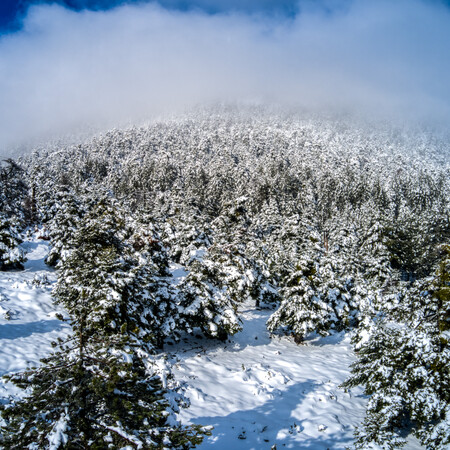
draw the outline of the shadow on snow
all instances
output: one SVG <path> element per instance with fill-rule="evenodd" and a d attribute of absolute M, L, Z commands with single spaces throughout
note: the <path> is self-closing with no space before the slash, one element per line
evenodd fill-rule
<path fill-rule="evenodd" d="M 272 311 L 268 310 L 247 309 L 240 314 L 242 321 L 242 330 L 224 341 L 203 337 L 201 331 L 191 334 L 185 333 L 181 335 L 179 342 L 172 342 L 169 338 L 164 345 L 164 351 L 171 353 L 177 353 L 177 357 L 185 356 L 189 357 L 193 353 L 204 353 L 221 349 L 232 352 L 242 351 L 247 346 L 254 347 L 271 344 L 270 334 L 266 328 L 266 323 Z M 252 316 L 243 318 L 241 314 L 246 314 Z"/>
<path fill-rule="evenodd" d="M 346 448 L 353 439 L 351 427 L 341 425 L 341 432 L 318 431 L 318 424 L 307 419 L 296 419 L 293 415 L 293 411 L 297 409 L 306 398 L 307 394 L 313 392 L 317 385 L 317 381 L 311 380 L 295 384 L 281 393 L 274 392 L 275 398 L 254 409 L 245 411 L 238 411 L 225 416 L 209 416 L 195 418 L 194 422 L 203 425 L 212 425 L 214 428 L 210 437 L 206 437 L 203 443 L 199 448 L 204 449 L 210 448 L 216 450 L 241 449 L 269 450 L 275 443 L 278 450 L 285 448 L 324 450 L 338 448 Z M 307 431 L 312 427 L 313 435 L 308 435 Z"/>
<path fill-rule="evenodd" d="M 54 319 L 52 320 L 43 320 L 39 321 L 16 324 L 14 323 L 0 324 L 0 339 L 5 339 L 10 340 L 27 337 L 36 334 L 40 334 L 55 331 L 61 330 L 64 323 L 59 320 Z"/>

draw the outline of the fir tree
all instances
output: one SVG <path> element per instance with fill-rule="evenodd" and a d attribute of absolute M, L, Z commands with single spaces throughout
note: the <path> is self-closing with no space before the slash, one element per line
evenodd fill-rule
<path fill-rule="evenodd" d="M 56 302 L 62 304 L 70 314 L 79 314 L 86 309 L 86 314 L 84 327 L 89 327 L 91 335 L 100 333 L 107 336 L 123 332 L 142 344 L 155 345 L 162 333 L 161 327 L 170 312 L 164 304 L 170 302 L 170 295 L 167 291 L 168 261 L 160 242 L 153 235 L 138 228 L 137 224 L 127 223 L 122 211 L 109 199 L 104 199 L 84 217 L 70 242 L 71 251 L 61 265 L 58 281 L 54 291 Z"/>
<path fill-rule="evenodd" d="M 394 449 L 405 445 L 405 434 L 413 433 L 426 448 L 445 449 L 450 445 L 450 341 L 449 337 L 450 323 L 450 300 L 449 291 L 450 269 L 450 247 L 447 245 L 442 247 L 443 257 L 435 276 L 431 279 L 419 282 L 402 293 L 398 298 L 398 304 L 383 316 L 373 328 L 368 340 L 359 347 L 358 360 L 352 365 L 352 376 L 344 383 L 344 387 L 353 387 L 360 384 L 364 386 L 366 394 L 370 396 L 365 419 L 361 427 L 357 431 L 356 448 L 367 448 L 368 445 L 375 444 L 387 449 Z"/>
<path fill-rule="evenodd" d="M 236 306 L 229 294 L 228 286 L 223 284 L 222 279 L 221 268 L 208 258 L 205 250 L 197 250 L 191 257 L 186 266 L 188 274 L 177 287 L 178 295 L 177 301 L 181 328 L 191 334 L 197 326 L 206 336 L 215 338 L 224 339 L 240 330 L 239 320 L 236 314 Z"/>
<path fill-rule="evenodd" d="M 188 449 L 201 442 L 204 431 L 198 426 L 186 427 L 177 424 L 174 414 L 177 410 L 180 399 L 177 394 L 164 386 L 146 353 L 140 355 L 140 348 L 132 345 L 120 336 L 110 336 L 107 342 L 102 338 L 85 335 L 80 327 L 74 336 L 59 345 L 61 350 L 42 360 L 42 366 L 7 377 L 16 385 L 27 390 L 28 395 L 0 408 L 5 424 L 1 429 L 0 445 L 12 449 L 32 448 L 47 449 L 82 449 L 133 448 L 140 449 L 177 448 Z M 76 325 L 79 319 L 74 319 L 72 323 Z"/>
<path fill-rule="evenodd" d="M 86 207 L 74 193 L 66 189 L 61 189 L 52 196 L 51 200 L 47 201 L 45 207 L 41 204 L 41 216 L 49 232 L 51 242 L 52 246 L 46 259 L 46 263 L 51 266 L 55 266 L 60 260 L 65 258 L 70 252 L 71 241 L 80 224 L 80 220 L 86 212 Z"/>
<path fill-rule="evenodd" d="M 283 239 L 276 248 L 276 264 L 277 270 L 280 274 L 280 295 L 282 300 L 278 309 L 268 320 L 267 325 L 269 331 L 273 332 L 280 328 L 285 334 L 293 334 L 296 341 L 301 343 L 305 335 L 313 331 L 324 332 L 327 328 L 327 319 L 333 311 L 324 300 L 320 291 L 321 280 L 318 273 L 321 253 L 324 253 L 319 241 L 319 235 L 316 230 L 300 222 L 294 216 L 286 224 L 282 232 Z"/>
<path fill-rule="evenodd" d="M 0 213 L 0 270 L 17 269 L 23 268 L 23 263 L 25 259 L 23 253 L 19 247 L 21 240 L 18 232 L 11 219 L 8 219 L 5 215 Z"/>
<path fill-rule="evenodd" d="M 7 159 L 5 164 L 0 164 L 0 212 L 8 218 L 14 218 L 17 225 L 24 225 L 26 218 L 26 213 L 25 202 L 28 191 L 28 187 L 26 181 L 26 171 L 17 162 L 12 159 Z"/>
<path fill-rule="evenodd" d="M 180 218 L 170 220 L 165 229 L 166 239 L 170 246 L 170 250 L 175 260 L 186 274 L 177 285 L 173 286 L 171 304 L 167 309 L 171 314 L 169 321 L 172 337 L 179 338 L 181 332 L 194 333 L 196 329 L 200 329 L 206 337 L 224 339 L 240 330 L 239 321 L 236 314 L 236 306 L 230 292 L 232 285 L 224 282 L 227 272 L 227 268 L 216 260 L 212 254 L 214 253 L 212 242 L 215 234 L 206 224 L 202 224 L 197 214 L 187 216 L 180 224 Z"/>

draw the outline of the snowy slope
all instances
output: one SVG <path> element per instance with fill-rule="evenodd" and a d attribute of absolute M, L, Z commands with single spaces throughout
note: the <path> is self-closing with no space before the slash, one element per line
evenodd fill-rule
<path fill-rule="evenodd" d="M 343 449 L 351 443 L 354 427 L 362 420 L 366 400 L 359 389 L 346 393 L 338 387 L 348 375 L 348 367 L 353 359 L 349 337 L 343 333 L 331 337 L 311 339 L 300 347 L 288 338 L 269 337 L 265 325 L 271 310 L 255 310 L 252 304 L 245 304 L 241 309 L 244 330 L 225 343 L 190 338 L 179 344 L 166 346 L 176 379 L 183 383 L 191 404 L 190 408 L 180 411 L 181 421 L 214 426 L 211 437 L 206 438 L 200 449 L 270 449 L 274 443 L 278 448 Z M 22 245 L 28 256 L 24 271 L 0 272 L 0 375 L 22 370 L 38 363 L 40 359 L 51 351 L 51 342 L 67 334 L 71 327 L 55 318 L 55 314 L 62 311 L 52 303 L 50 292 L 57 275 L 44 264 L 49 244 L 34 237 Z M 20 394 L 16 388 L 0 380 L 0 401 L 5 402 L 9 396 Z M 421 447 L 411 443 L 407 448 L 411 450 Z M 174 273 L 176 279 L 185 273 Z"/>

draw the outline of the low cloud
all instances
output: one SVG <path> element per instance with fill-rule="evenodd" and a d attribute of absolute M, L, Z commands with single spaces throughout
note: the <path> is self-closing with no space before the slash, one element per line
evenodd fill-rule
<path fill-rule="evenodd" d="M 209 14 L 200 10 L 179 11 L 152 4 L 133 4 L 106 11 L 71 11 L 56 5 L 42 5 L 29 8 L 21 31 L 0 37 L 0 153 L 6 154 L 27 143 L 53 138 L 88 127 L 94 129 L 149 119 L 158 115 L 175 112 L 203 103 L 250 101 L 275 103 L 314 109 L 331 109 L 441 121 L 450 119 L 450 60 L 448 53 L 450 42 L 450 9 L 440 2 L 414 0 L 384 1 L 355 0 L 327 2 L 317 9 L 311 2 L 304 2 L 296 15 L 273 15 L 236 12 Z"/>

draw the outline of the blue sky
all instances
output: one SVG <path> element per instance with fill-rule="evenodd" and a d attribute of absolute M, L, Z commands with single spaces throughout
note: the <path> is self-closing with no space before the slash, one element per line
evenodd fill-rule
<path fill-rule="evenodd" d="M 10 33 L 19 30 L 22 26 L 22 21 L 30 5 L 43 4 L 58 4 L 70 10 L 79 11 L 83 10 L 104 11 L 126 4 L 157 3 L 166 9 L 184 11 L 200 10 L 209 14 L 216 14 L 232 12 L 239 12 L 249 14 L 274 15 L 280 17 L 294 17 L 301 12 L 304 7 L 315 7 L 332 14 L 343 5 L 354 3 L 354 0 L 0 0 L 0 34 Z M 450 0 L 423 0 L 423 3 L 450 5 Z"/>
<path fill-rule="evenodd" d="M 247 13 L 279 14 L 283 15 L 292 16 L 296 14 L 298 10 L 298 6 L 297 1 L 293 0 L 160 0 L 157 2 L 165 8 L 185 11 L 195 9 L 200 9 L 210 14 L 215 14 L 230 11 L 239 11 Z M 119 6 L 125 3 L 129 4 L 149 2 L 148 0 L 44 0 L 40 1 L 28 0 L 0 0 L 0 32 L 8 32 L 16 30 L 21 27 L 21 20 L 23 16 L 30 4 L 45 3 L 57 3 L 69 9 L 78 11 L 83 9 L 98 10 L 105 10 Z"/>
<path fill-rule="evenodd" d="M 304 109 L 341 111 L 416 120 L 430 120 L 448 125 L 450 121 L 450 9 L 445 2 L 428 0 L 238 0 L 162 0 L 158 2 L 107 0 L 69 0 L 30 2 L 26 0 L 0 0 L 0 152 L 74 133 L 87 127 L 100 130 L 126 123 L 133 123 L 215 102 L 246 102 L 271 103 Z"/>

